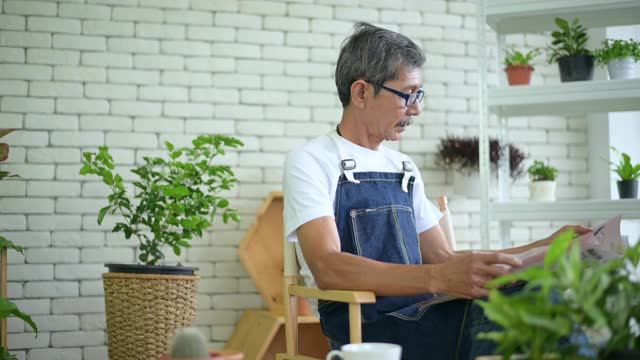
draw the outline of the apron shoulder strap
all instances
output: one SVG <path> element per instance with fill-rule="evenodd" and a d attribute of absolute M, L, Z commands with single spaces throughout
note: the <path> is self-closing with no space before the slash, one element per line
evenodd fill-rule
<path fill-rule="evenodd" d="M 414 169 L 414 164 L 411 162 L 409 157 L 401 153 L 400 154 L 400 169 L 403 174 L 401 185 L 403 191 L 408 193 L 408 183 Z M 395 157 L 393 157 L 387 152 L 388 155 L 386 155 L 390 161 L 394 163 L 398 163 L 398 159 Z"/>
<path fill-rule="evenodd" d="M 340 143 L 340 138 L 336 131 L 332 130 L 328 135 L 333 141 L 338 151 L 340 159 L 340 165 L 341 171 L 345 176 L 349 182 L 356 183 L 356 184 L 361 182 L 355 179 L 353 172 L 356 168 L 357 165 L 355 159 L 346 157 L 344 150 Z"/>

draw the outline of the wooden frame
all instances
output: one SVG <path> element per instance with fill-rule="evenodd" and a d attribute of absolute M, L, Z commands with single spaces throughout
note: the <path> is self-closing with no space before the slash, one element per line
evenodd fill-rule
<path fill-rule="evenodd" d="M 2 248 L 0 255 L 0 292 L 0 296 L 6 298 L 8 297 L 7 288 L 7 252 L 8 254 L 7 248 Z M 7 323 L 7 319 L 5 318 L 0 320 L 0 346 L 7 350 L 7 334 L 8 330 Z"/>

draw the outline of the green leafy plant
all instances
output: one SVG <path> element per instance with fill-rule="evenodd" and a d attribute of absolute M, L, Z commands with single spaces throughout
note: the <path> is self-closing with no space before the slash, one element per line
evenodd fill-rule
<path fill-rule="evenodd" d="M 34 331 L 37 338 L 38 328 L 29 315 L 20 311 L 16 304 L 4 297 L 0 297 L 0 319 L 6 319 L 11 316 L 14 316 L 19 318 L 26 322 Z M 23 254 L 23 248 L 15 244 L 3 236 L 0 236 L 0 250 L 4 251 L 7 249 L 11 249 Z M 8 159 L 10 147 L 7 143 L 0 143 L 0 162 L 4 162 Z M 17 360 L 16 356 L 10 354 L 7 349 L 0 346 L 0 360 Z M 0 181 L 8 177 L 17 177 L 17 175 L 11 175 L 9 172 L 0 170 Z M 0 138 L 1 138 L 17 129 L 0 129 Z"/>
<path fill-rule="evenodd" d="M 639 180 L 640 176 L 640 163 L 634 165 L 631 161 L 630 156 L 626 153 L 621 153 L 614 147 L 610 148 L 620 156 L 619 163 L 615 163 L 611 162 L 609 163 L 613 166 L 611 170 L 616 173 L 619 177 L 621 181 Z"/>
<path fill-rule="evenodd" d="M 202 236 L 203 230 L 210 226 L 220 209 L 225 224 L 230 220 L 240 222 L 237 210 L 228 207 L 230 202 L 222 196 L 221 191 L 230 190 L 237 181 L 231 168 L 226 165 L 213 165 L 216 156 L 225 154 L 225 147 L 237 148 L 244 145 L 240 140 L 220 135 L 201 135 L 192 141 L 192 147 L 175 148 L 171 142 L 165 142 L 168 152 L 168 159 L 157 157 L 144 157 L 144 164 L 130 171 L 140 179 L 133 182 L 137 192 L 135 197 L 137 204 L 133 203 L 128 195 L 122 176 L 114 172 L 113 160 L 107 147 L 100 147 L 97 153 L 85 152 L 80 175 L 90 174 L 100 176 L 102 180 L 110 189 L 109 204 L 100 210 L 97 223 L 101 224 L 107 213 L 121 215 L 125 220 L 116 223 L 112 232 L 123 232 L 127 240 L 134 236 L 139 242 L 139 261 L 147 265 L 156 265 L 165 258 L 163 251 L 164 246 L 170 247 L 176 255 L 180 255 L 182 248 L 190 247 L 189 240 L 194 236 Z"/>
<path fill-rule="evenodd" d="M 543 161 L 535 160 L 534 162 L 527 170 L 533 181 L 554 181 L 556 178 L 559 169 L 546 165 Z"/>
<path fill-rule="evenodd" d="M 578 18 L 574 19 L 570 24 L 567 20 L 560 18 L 555 18 L 555 23 L 560 30 L 553 31 L 551 35 L 552 35 L 553 40 L 549 49 L 551 53 L 548 60 L 549 63 L 553 63 L 562 57 L 581 54 L 588 55 L 592 53 L 585 47 L 589 39 L 589 38 L 585 27 L 581 25 Z"/>
<path fill-rule="evenodd" d="M 507 358 L 516 353 L 528 354 L 530 360 L 547 359 L 551 353 L 559 359 L 572 359 L 586 356 L 593 358 L 597 352 L 600 359 L 615 351 L 640 350 L 640 243 L 628 249 L 622 257 L 606 263 L 594 263 L 582 260 L 580 244 L 570 231 L 555 239 L 548 250 L 542 266 L 536 266 L 494 280 L 488 284 L 492 289 L 487 301 L 480 303 L 489 318 L 507 330 L 480 334 L 480 338 L 494 340 L 498 345 L 498 352 Z M 506 296 L 499 291 L 499 287 L 521 279 L 527 282 L 522 291 Z"/>
<path fill-rule="evenodd" d="M 627 40 L 617 39 L 607 39 L 602 42 L 602 47 L 595 50 L 594 54 L 596 61 L 599 65 L 606 65 L 612 60 L 630 57 L 634 58 L 635 62 L 640 61 L 640 42 L 631 39 Z"/>
<path fill-rule="evenodd" d="M 474 172 L 479 170 L 479 137 L 460 137 L 448 134 L 445 138 L 441 138 L 438 147 L 435 160 L 436 164 L 442 167 L 462 172 Z M 523 163 L 526 156 L 516 145 L 509 144 L 510 175 L 512 179 L 518 178 L 523 172 Z M 490 139 L 489 142 L 490 151 L 489 152 L 490 162 L 493 168 L 497 168 L 498 162 L 504 156 L 501 145 L 497 139 Z"/>
<path fill-rule="evenodd" d="M 540 49 L 536 48 L 524 54 L 516 49 L 507 50 L 505 58 L 505 66 L 510 67 L 508 66 L 525 65 L 529 65 L 532 60 L 541 53 Z"/>

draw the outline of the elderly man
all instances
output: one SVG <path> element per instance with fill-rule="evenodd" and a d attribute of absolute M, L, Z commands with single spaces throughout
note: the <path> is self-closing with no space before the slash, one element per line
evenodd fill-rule
<path fill-rule="evenodd" d="M 398 141 L 405 130 L 421 112 L 421 102 L 424 96 L 421 71 L 425 58 L 419 46 L 403 35 L 364 23 L 357 23 L 353 33 L 342 46 L 335 71 L 335 81 L 344 112 L 336 130 L 313 140 L 288 155 L 284 169 L 285 233 L 289 240 L 295 242 L 302 273 L 308 285 L 326 289 L 371 290 L 377 295 L 377 303 L 362 306 L 363 340 L 402 344 L 404 359 L 439 359 L 468 358 L 479 352 L 491 352 L 491 346 L 477 347 L 470 335 L 487 326 L 487 320 L 465 319 L 465 314 L 483 318 L 478 306 L 467 300 L 457 300 L 432 305 L 428 302 L 440 293 L 470 300 L 487 295 L 486 283 L 493 278 L 506 274 L 510 268 L 521 266 L 521 262 L 511 254 L 549 243 L 552 237 L 518 248 L 493 252 L 454 252 L 449 246 L 438 223 L 440 212 L 426 199 L 423 181 L 417 168 L 408 156 L 385 147 L 383 141 Z M 321 301 L 317 306 L 323 329 L 334 348 L 349 342 L 347 305 Z M 574 227 L 579 233 L 589 231 L 581 227 Z"/>

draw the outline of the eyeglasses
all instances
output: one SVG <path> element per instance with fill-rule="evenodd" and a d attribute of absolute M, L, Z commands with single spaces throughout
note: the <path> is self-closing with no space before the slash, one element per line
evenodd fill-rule
<path fill-rule="evenodd" d="M 421 89 L 414 93 L 405 93 L 385 86 L 381 84 L 374 84 L 368 80 L 364 80 L 368 83 L 381 86 L 383 89 L 401 97 L 405 100 L 405 106 L 410 107 L 416 104 L 421 102 L 424 96 L 424 91 Z"/>

